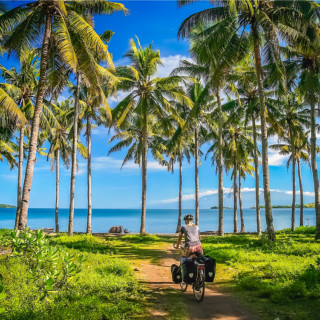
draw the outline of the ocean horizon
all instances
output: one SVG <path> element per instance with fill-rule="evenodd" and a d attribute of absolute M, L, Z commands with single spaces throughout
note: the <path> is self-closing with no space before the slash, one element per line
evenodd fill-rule
<path fill-rule="evenodd" d="M 141 209 L 93 209 L 92 214 L 92 233 L 106 233 L 113 226 L 121 226 L 133 233 L 139 232 Z M 175 233 L 178 216 L 178 209 L 148 209 L 146 215 L 146 231 L 149 233 Z M 28 215 L 28 227 L 33 229 L 42 228 L 54 228 L 55 224 L 54 220 L 55 212 L 55 208 L 30 208 Z M 200 231 L 214 231 L 218 230 L 218 209 L 200 209 Z M 273 209 L 274 225 L 276 230 L 290 228 L 291 224 L 291 209 L 285 208 Z M 12 229 L 14 226 L 16 208 L 0 208 L 0 228 Z M 87 209 L 75 209 L 74 220 L 74 232 L 86 232 L 86 221 Z M 245 227 L 247 232 L 256 232 L 256 215 L 255 209 L 250 209 L 246 208 L 244 212 Z M 68 221 L 69 209 L 62 207 L 59 211 L 59 223 L 61 232 L 66 232 L 68 228 Z M 233 209 L 224 209 L 224 228 L 225 232 L 233 232 Z M 304 225 L 315 225 L 315 208 L 304 208 Z M 262 230 L 266 230 L 265 214 L 264 209 L 260 209 Z M 182 216 L 186 214 L 194 214 L 194 209 L 183 209 Z M 296 216 L 296 226 L 299 226 L 299 218 L 300 208 L 295 210 Z M 240 230 L 240 216 L 238 212 L 238 225 Z"/>

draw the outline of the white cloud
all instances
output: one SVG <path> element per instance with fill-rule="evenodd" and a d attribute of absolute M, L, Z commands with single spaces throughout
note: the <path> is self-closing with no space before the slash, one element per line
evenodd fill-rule
<path fill-rule="evenodd" d="M 95 171 L 109 171 L 120 170 L 123 161 L 119 159 L 116 159 L 112 157 L 105 157 L 101 156 L 103 157 L 93 157 L 92 160 L 92 170 Z M 167 170 L 167 167 L 163 166 L 160 165 L 157 161 L 151 160 L 152 161 L 148 161 L 147 168 L 148 170 L 152 171 L 156 171 Z M 128 161 L 123 168 L 124 171 L 126 169 L 131 170 L 140 170 L 139 165 L 134 163 L 133 161 Z M 82 174 L 82 173 L 86 172 L 86 163 L 82 163 L 84 162 L 78 164 L 78 174 Z"/>
<path fill-rule="evenodd" d="M 186 60 L 191 61 L 191 59 L 185 56 L 181 55 L 170 55 L 166 57 L 162 57 L 161 60 L 163 62 L 163 66 L 159 66 L 158 69 L 158 71 L 156 77 L 165 77 L 169 76 L 173 69 L 177 68 L 179 66 L 179 62 L 182 60 Z"/>
<path fill-rule="evenodd" d="M 206 196 L 218 194 L 218 189 L 213 189 L 215 190 L 208 190 L 199 193 L 199 198 L 202 198 Z M 173 198 L 161 200 L 162 201 L 157 201 L 157 203 L 173 203 L 178 202 L 178 197 Z M 292 191 L 288 190 L 272 189 L 270 189 L 271 192 L 282 193 L 288 195 L 292 195 Z M 194 200 L 195 198 L 194 192 L 193 194 L 183 195 L 182 198 L 183 201 L 190 200 Z M 241 188 L 241 193 L 246 193 L 255 192 L 255 188 L 250 188 L 244 187 L 246 188 Z M 224 194 L 233 192 L 233 188 L 223 188 L 223 190 Z M 314 192 L 312 192 L 306 191 L 305 193 L 304 191 L 304 196 L 309 196 L 314 197 Z M 300 190 L 296 190 L 296 195 L 300 195 Z M 259 188 L 260 192 L 262 192 L 264 188 Z"/>
<path fill-rule="evenodd" d="M 268 156 L 268 160 L 269 166 L 281 166 L 288 160 L 289 156 L 287 155 L 280 155 L 277 151 L 269 150 Z"/>
<path fill-rule="evenodd" d="M 12 172 L 8 174 L 2 174 L 1 177 L 6 180 L 13 181 L 17 180 L 17 174 L 16 172 Z"/>

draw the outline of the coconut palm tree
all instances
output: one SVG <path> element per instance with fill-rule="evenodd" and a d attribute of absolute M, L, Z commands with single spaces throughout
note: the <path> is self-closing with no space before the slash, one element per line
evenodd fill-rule
<path fill-rule="evenodd" d="M 114 152 L 119 151 L 123 148 L 128 148 L 126 155 L 121 166 L 121 169 L 128 161 L 132 160 L 142 168 L 146 163 L 145 147 L 146 148 L 151 151 L 154 158 L 160 162 L 158 164 L 169 167 L 169 162 L 167 162 L 163 156 L 167 151 L 166 141 L 162 138 L 169 135 L 167 124 L 170 126 L 171 135 L 174 131 L 174 128 L 171 123 L 172 122 L 164 118 L 160 121 L 154 114 L 148 114 L 147 119 L 147 123 L 144 123 L 145 120 L 138 114 L 134 113 L 122 122 L 120 127 L 117 127 L 115 135 L 110 139 L 109 144 L 119 139 L 120 141 L 110 148 L 108 155 Z M 141 234 L 145 233 L 145 212 L 142 211 L 140 232 Z M 145 135 L 143 124 L 147 124 L 148 131 L 147 140 L 145 140 L 146 133 Z M 145 185 L 141 185 L 144 189 L 141 193 L 146 192 L 146 176 L 143 176 Z M 144 206 L 141 208 L 145 210 L 145 204 L 141 204 Z"/>
<path fill-rule="evenodd" d="M 107 47 L 94 31 L 92 27 L 83 16 L 92 14 L 111 13 L 114 11 L 121 11 L 125 10 L 124 6 L 120 4 L 99 0 L 93 1 L 82 1 L 78 2 L 70 1 L 43 1 L 39 0 L 21 4 L 0 16 L 0 29 L 3 34 L 10 34 L 5 40 L 4 45 L 9 53 L 14 52 L 19 54 L 31 48 L 39 39 L 43 32 L 41 51 L 40 72 L 39 76 L 35 107 L 31 130 L 30 146 L 23 188 L 21 216 L 19 228 L 22 229 L 26 226 L 28 209 L 37 147 L 37 143 L 40 125 L 40 116 L 42 109 L 46 85 L 46 73 L 48 65 L 49 50 L 54 47 L 60 59 L 66 64 L 75 72 L 82 71 L 88 79 L 94 83 L 97 82 L 97 77 L 92 71 L 92 65 L 97 63 L 90 61 L 84 51 L 85 48 L 91 49 L 95 48 L 105 60 L 110 62 L 111 60 Z M 100 73 L 105 73 L 102 67 L 99 69 Z"/>
<path fill-rule="evenodd" d="M 264 79 L 261 51 L 263 49 L 265 53 L 265 59 L 267 64 L 272 63 L 272 70 L 274 75 L 284 83 L 284 74 L 280 57 L 278 34 L 287 39 L 293 39 L 296 34 L 292 26 L 294 22 L 302 20 L 301 16 L 298 12 L 298 6 L 295 1 L 290 2 L 276 1 L 261 1 L 249 0 L 247 1 L 223 1 L 214 3 L 213 7 L 196 13 L 185 19 L 181 25 L 179 31 L 180 36 L 184 36 L 200 23 L 213 23 L 217 21 L 221 21 L 223 26 L 223 30 L 210 26 L 207 29 L 207 33 L 211 32 L 211 39 L 228 38 L 228 33 L 237 32 L 241 35 L 239 45 L 232 46 L 232 50 L 239 50 L 240 45 L 243 41 L 249 39 L 252 44 L 252 54 L 253 52 L 257 79 L 260 110 L 262 153 L 263 181 L 264 187 L 265 209 L 268 236 L 270 240 L 275 240 L 271 202 L 269 177 L 268 158 L 268 145 L 265 98 L 263 81 Z M 192 0 L 177 0 L 180 6 L 193 2 Z M 228 46 L 228 41 L 220 41 L 218 50 L 221 50 L 224 46 Z M 224 59 L 228 60 L 230 56 L 226 55 Z M 247 32 L 248 38 L 243 37 Z"/>
<path fill-rule="evenodd" d="M 223 129 L 223 118 L 221 92 L 225 85 L 226 77 L 232 70 L 232 65 L 238 63 L 239 61 L 246 52 L 247 44 L 245 40 L 241 42 L 237 32 L 231 28 L 227 29 L 225 23 L 221 23 L 206 25 L 206 21 L 202 21 L 202 23 L 194 24 L 188 28 L 181 26 L 178 35 L 184 37 L 189 36 L 191 43 L 190 51 L 192 56 L 196 61 L 196 64 L 185 61 L 178 69 L 194 77 L 201 77 L 209 86 L 211 93 L 215 96 L 218 112 L 218 139 L 219 143 L 218 148 L 218 152 L 219 156 L 217 160 L 218 171 L 219 179 L 218 193 L 219 207 L 219 228 L 218 232 L 221 237 L 224 233 L 223 228 L 223 143 L 222 135 Z M 233 50 L 234 47 L 238 47 L 237 51 Z M 212 38 L 212 33 L 216 34 Z M 228 61 L 224 58 L 228 56 Z"/>
<path fill-rule="evenodd" d="M 177 124 L 177 129 L 173 136 L 168 140 L 167 145 L 169 159 L 169 167 L 171 172 L 174 173 L 174 165 L 178 160 L 179 166 L 179 184 L 178 207 L 178 219 L 177 224 L 176 233 L 180 232 L 181 227 L 182 211 L 182 190 L 183 178 L 182 174 L 183 160 L 186 159 L 190 164 L 190 159 L 194 149 L 194 144 L 191 137 L 193 137 L 189 133 L 182 129 L 182 127 Z M 189 115 L 190 109 L 188 106 L 173 102 L 172 102 L 178 111 L 180 116 L 185 121 Z"/>
<path fill-rule="evenodd" d="M 140 147 L 142 148 L 140 152 L 141 158 L 142 184 L 142 201 L 140 234 L 146 233 L 145 227 L 146 209 L 147 167 L 147 158 L 149 145 L 148 141 L 151 135 L 149 124 L 149 118 L 154 116 L 160 120 L 169 116 L 173 118 L 180 124 L 181 120 L 176 110 L 167 98 L 169 98 L 191 105 L 190 100 L 186 97 L 182 88 L 180 85 L 181 77 L 175 76 L 160 78 L 156 78 L 158 66 L 162 64 L 160 57 L 160 52 L 153 49 L 151 44 L 143 49 L 137 37 L 137 45 L 133 39 L 130 42 L 130 49 L 125 56 L 129 58 L 131 65 L 128 67 L 117 67 L 117 75 L 124 78 L 118 86 L 118 90 L 123 90 L 132 91 L 112 110 L 112 117 L 115 125 L 120 128 L 126 119 L 135 114 L 139 117 L 135 121 L 141 125 L 141 142 Z"/>
<path fill-rule="evenodd" d="M 236 117 L 230 117 L 228 121 L 224 124 L 227 128 L 224 133 L 224 138 L 225 144 L 224 148 L 225 166 L 227 171 L 232 170 L 231 178 L 233 178 L 234 200 L 234 232 L 238 232 L 237 213 L 237 202 L 239 198 L 241 222 L 241 232 L 245 232 L 242 208 L 241 189 L 241 178 L 245 176 L 249 169 L 253 168 L 249 163 L 249 156 L 253 155 L 254 147 L 254 143 L 251 137 L 252 133 L 251 128 L 247 127 L 242 115 L 238 113 Z M 239 183 L 239 189 L 237 183 L 237 178 Z"/>
<path fill-rule="evenodd" d="M 270 134 L 277 133 L 280 139 L 282 139 L 285 141 L 290 141 L 290 145 L 291 155 L 297 155 L 295 149 L 298 142 L 304 134 L 304 127 L 309 126 L 310 122 L 310 117 L 309 110 L 304 106 L 297 101 L 297 95 L 293 92 L 287 95 L 285 101 L 274 101 L 272 102 L 278 106 L 278 111 L 272 126 L 270 127 L 269 132 Z M 292 162 L 292 207 L 291 228 L 293 232 L 295 229 L 295 218 L 296 196 L 296 185 L 295 181 L 296 173 L 296 168 L 297 156 L 290 156 L 290 161 L 286 164 L 288 165 Z M 278 144 L 272 146 L 272 148 L 278 149 L 282 150 L 282 146 Z"/>

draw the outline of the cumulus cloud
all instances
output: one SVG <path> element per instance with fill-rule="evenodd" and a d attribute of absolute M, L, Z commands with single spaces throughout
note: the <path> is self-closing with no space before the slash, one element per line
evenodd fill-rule
<path fill-rule="evenodd" d="M 111 171 L 120 170 L 123 161 L 120 159 L 116 159 L 112 157 L 93 157 L 92 160 L 92 170 L 95 171 Z M 160 165 L 157 161 L 151 160 L 149 160 L 147 165 L 147 169 L 151 171 L 166 171 L 168 167 Z M 123 168 L 123 170 L 140 170 L 139 165 L 134 163 L 133 161 L 128 161 Z M 82 173 L 86 172 L 86 163 L 82 163 L 84 162 L 78 164 L 78 174 L 82 174 Z"/>
<path fill-rule="evenodd" d="M 218 189 L 214 189 L 212 190 L 208 190 L 199 193 L 199 198 L 202 198 L 206 196 L 218 194 Z M 272 192 L 280 193 L 288 195 L 292 195 L 292 191 L 288 190 L 272 189 L 269 190 Z M 173 203 L 178 202 L 178 197 L 174 198 L 161 200 L 157 202 L 159 203 Z M 195 198 L 194 192 L 193 194 L 183 195 L 182 198 L 183 201 L 192 200 L 196 199 Z M 255 188 L 250 188 L 244 187 L 246 188 L 241 188 L 241 193 L 246 193 L 255 192 Z M 223 190 L 224 194 L 233 192 L 233 188 L 223 188 Z M 303 193 L 305 197 L 306 196 L 314 197 L 314 192 L 311 192 L 307 191 Z M 300 194 L 300 190 L 297 190 L 296 193 L 297 195 Z M 260 192 L 262 192 L 264 188 L 259 188 Z"/>
<path fill-rule="evenodd" d="M 286 163 L 289 157 L 290 156 L 284 155 L 280 155 L 277 151 L 269 150 L 268 156 L 268 160 L 269 166 L 281 166 Z"/>

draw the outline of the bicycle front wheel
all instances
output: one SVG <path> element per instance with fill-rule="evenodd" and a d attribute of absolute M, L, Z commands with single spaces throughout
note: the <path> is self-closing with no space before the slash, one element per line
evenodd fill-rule
<path fill-rule="evenodd" d="M 203 300 L 205 291 L 205 282 L 203 281 L 199 281 L 199 282 L 194 284 L 193 287 L 193 293 L 195 297 L 195 299 L 199 302 L 201 302 Z"/>

